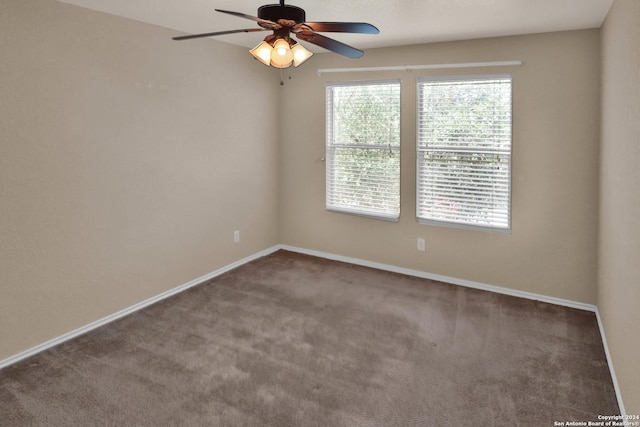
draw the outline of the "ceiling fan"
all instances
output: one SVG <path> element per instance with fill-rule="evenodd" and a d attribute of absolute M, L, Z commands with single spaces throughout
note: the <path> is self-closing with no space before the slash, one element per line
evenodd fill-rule
<path fill-rule="evenodd" d="M 257 17 L 238 12 L 216 9 L 216 11 L 251 20 L 256 21 L 259 27 L 180 36 L 173 37 L 174 40 L 184 40 L 246 32 L 272 31 L 273 33 L 265 37 L 264 41 L 249 52 L 264 65 L 280 68 L 287 68 L 293 65 L 297 67 L 314 55 L 290 37 L 292 33 L 299 39 L 352 59 L 361 57 L 364 52 L 346 44 L 317 33 L 326 32 L 359 33 L 364 34 L 379 34 L 379 29 L 369 23 L 359 22 L 306 22 L 306 12 L 301 8 L 291 5 L 285 5 L 285 0 L 280 0 L 280 4 L 267 4 L 258 8 Z"/>

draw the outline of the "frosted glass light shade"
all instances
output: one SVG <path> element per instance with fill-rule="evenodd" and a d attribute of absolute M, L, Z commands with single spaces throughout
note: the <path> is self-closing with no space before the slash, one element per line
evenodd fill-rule
<path fill-rule="evenodd" d="M 290 67 L 293 60 L 293 54 L 290 47 L 288 42 L 283 39 L 278 39 L 275 43 L 271 52 L 271 65 L 277 68 L 286 68 Z"/>
<path fill-rule="evenodd" d="M 257 46 L 253 49 L 250 50 L 250 52 L 254 57 L 265 65 L 269 66 L 271 61 L 271 54 L 273 49 L 269 43 L 263 41 Z"/>
<path fill-rule="evenodd" d="M 313 54 L 313 53 L 309 51 L 300 44 L 296 44 L 291 50 L 293 55 L 294 66 L 297 67 L 309 59 Z"/>

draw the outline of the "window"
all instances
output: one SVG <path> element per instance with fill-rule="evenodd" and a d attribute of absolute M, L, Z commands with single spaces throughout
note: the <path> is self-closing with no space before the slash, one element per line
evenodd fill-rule
<path fill-rule="evenodd" d="M 511 226 L 510 215 L 511 151 L 512 123 L 512 81 L 510 76 L 481 76 L 483 77 L 420 78 L 417 82 L 417 217 L 419 222 L 423 223 L 471 228 L 490 229 L 494 231 L 509 231 Z"/>
<path fill-rule="evenodd" d="M 398 221 L 400 212 L 400 81 L 372 81 L 364 82 L 328 83 L 326 90 L 327 110 L 326 137 L 326 206 L 328 210 L 355 214 L 393 221 Z"/>

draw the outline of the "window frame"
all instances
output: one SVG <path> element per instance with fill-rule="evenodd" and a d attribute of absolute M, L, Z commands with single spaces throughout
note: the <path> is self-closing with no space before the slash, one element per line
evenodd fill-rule
<path fill-rule="evenodd" d="M 513 159 L 513 74 L 489 74 L 487 75 L 460 75 L 438 76 L 422 76 L 416 78 L 416 168 L 416 193 L 415 198 L 416 220 L 421 224 L 499 233 L 512 233 L 512 202 L 513 180 L 512 169 Z M 451 220 L 440 220 L 421 217 L 420 212 L 421 200 L 422 202 L 420 180 L 422 175 L 421 170 L 421 156 L 429 150 L 421 147 L 421 132 L 420 128 L 422 123 L 421 114 L 422 95 L 421 84 L 425 82 L 460 82 L 478 80 L 504 80 L 509 79 L 510 98 L 509 103 L 510 109 L 508 163 L 507 171 L 508 175 L 507 208 L 506 227 L 487 225 L 475 224 Z M 470 153 L 478 153 L 482 150 L 469 150 Z M 500 150 L 486 150 L 496 152 Z"/>
<path fill-rule="evenodd" d="M 359 80 L 349 81 L 327 81 L 325 87 L 325 157 L 326 161 L 325 170 L 325 207 L 326 211 L 346 214 L 392 222 L 399 222 L 401 213 L 400 197 L 401 193 L 401 154 L 402 92 L 402 81 L 398 79 Z M 378 212 L 364 209 L 352 208 L 331 204 L 330 193 L 332 189 L 331 182 L 333 176 L 333 157 L 336 148 L 347 148 L 377 151 L 392 151 L 397 153 L 398 162 L 397 183 L 398 190 L 397 195 L 398 200 L 397 211 L 392 213 Z M 328 107 L 334 107 L 333 98 L 333 93 L 330 93 L 331 89 L 337 87 L 371 86 L 376 85 L 388 85 L 390 84 L 397 85 L 398 97 L 398 140 L 397 145 L 365 144 L 336 144 L 332 142 L 334 132 L 332 127 L 334 123 L 333 111 Z"/>

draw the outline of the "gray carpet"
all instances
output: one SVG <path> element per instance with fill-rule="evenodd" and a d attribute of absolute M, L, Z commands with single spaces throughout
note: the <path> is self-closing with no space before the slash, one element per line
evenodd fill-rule
<path fill-rule="evenodd" d="M 596 421 L 598 414 L 619 414 L 614 391 L 594 313 L 492 293 L 281 251 L 250 263 L 171 298 L 0 371 L 0 425 L 5 426 L 378 426 L 553 426 L 555 421 Z"/>

